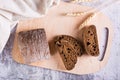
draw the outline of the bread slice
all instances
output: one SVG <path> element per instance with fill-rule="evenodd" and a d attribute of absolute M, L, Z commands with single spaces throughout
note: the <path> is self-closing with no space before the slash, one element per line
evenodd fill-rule
<path fill-rule="evenodd" d="M 50 53 L 48 43 L 46 37 L 46 35 L 44 29 L 33 29 L 35 30 L 26 31 L 22 31 L 18 33 L 18 45 L 21 55 L 22 55 L 25 62 L 26 63 L 30 63 L 40 60 L 44 59 L 48 59 L 50 57 Z"/>
<path fill-rule="evenodd" d="M 84 49 L 87 53 L 88 54 L 94 56 L 98 56 L 99 54 L 99 48 L 97 34 L 96 27 L 93 25 L 88 26 L 90 27 L 84 27 L 81 32 L 82 32 L 81 35 L 82 33 L 82 38 L 81 39 L 83 43 L 84 47 Z"/>
<path fill-rule="evenodd" d="M 55 39 L 55 45 L 59 52 L 65 66 L 67 70 L 69 70 L 73 69 L 77 61 L 77 55 L 81 56 L 82 52 L 81 45 L 80 47 L 80 42 L 71 36 L 65 35 L 59 35 L 61 36 L 57 36 Z"/>

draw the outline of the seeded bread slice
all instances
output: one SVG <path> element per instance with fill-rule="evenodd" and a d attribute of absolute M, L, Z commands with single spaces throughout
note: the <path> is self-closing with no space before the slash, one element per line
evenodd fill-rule
<path fill-rule="evenodd" d="M 94 56 L 98 56 L 99 54 L 99 48 L 97 34 L 96 27 L 93 25 L 88 26 L 90 27 L 85 27 L 82 29 L 81 33 L 82 31 L 81 35 L 82 33 L 82 37 L 81 40 L 83 41 L 84 49 L 87 53 L 88 54 Z"/>
<path fill-rule="evenodd" d="M 82 51 L 79 41 L 72 37 L 67 35 L 59 35 L 61 36 L 57 36 L 55 39 L 55 45 L 59 52 L 65 66 L 67 70 L 69 70 L 73 69 L 77 61 L 77 55 L 81 56 L 82 52 Z"/>
<path fill-rule="evenodd" d="M 48 59 L 50 57 L 50 53 L 48 43 L 46 39 L 46 35 L 44 29 L 33 29 L 35 30 L 26 31 L 22 31 L 18 33 L 18 45 L 21 55 L 22 55 L 25 62 L 25 63 L 29 63 L 44 59 Z"/>

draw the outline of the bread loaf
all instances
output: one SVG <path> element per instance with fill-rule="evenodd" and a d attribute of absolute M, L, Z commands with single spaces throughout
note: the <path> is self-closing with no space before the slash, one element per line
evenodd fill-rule
<path fill-rule="evenodd" d="M 46 35 L 44 29 L 33 29 L 35 30 L 26 31 L 22 31 L 18 33 L 18 44 L 20 52 L 25 62 L 25 63 L 29 63 L 44 59 L 46 59 L 50 57 L 50 53 L 48 43 L 46 39 Z"/>

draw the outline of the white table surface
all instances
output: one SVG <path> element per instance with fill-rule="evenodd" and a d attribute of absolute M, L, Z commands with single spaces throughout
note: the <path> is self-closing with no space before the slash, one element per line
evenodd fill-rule
<path fill-rule="evenodd" d="M 120 4 L 117 4 L 117 3 L 101 11 L 105 14 L 110 18 L 113 23 L 114 32 L 114 36 L 111 49 L 110 54 L 110 56 L 107 65 L 102 69 L 98 72 L 91 74 L 82 75 L 78 75 L 66 73 L 61 72 L 52 70 L 45 69 L 43 68 L 33 67 L 25 65 L 19 64 L 13 61 L 11 55 L 12 44 L 13 42 L 14 36 L 14 32 L 12 33 L 10 38 L 4 50 L 0 56 L 0 80 L 120 80 L 120 62 L 119 64 L 120 58 Z"/>

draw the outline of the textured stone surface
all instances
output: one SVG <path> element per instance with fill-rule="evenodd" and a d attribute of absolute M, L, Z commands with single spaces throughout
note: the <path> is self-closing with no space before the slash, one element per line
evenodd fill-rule
<path fill-rule="evenodd" d="M 120 8 L 119 4 L 114 4 L 114 5 L 110 7 L 103 10 L 102 12 L 104 12 L 112 21 L 114 25 L 114 36 L 112 45 L 110 57 L 107 64 L 103 69 L 98 72 L 92 74 L 82 75 L 77 75 L 65 73 L 57 71 L 50 70 L 42 68 L 28 66 L 19 64 L 13 61 L 11 57 L 11 52 L 13 40 L 13 36 L 10 37 L 9 41 L 6 46 L 3 52 L 0 56 L 0 80 L 119 80 L 120 78 L 120 62 L 119 64 L 120 58 Z"/>

